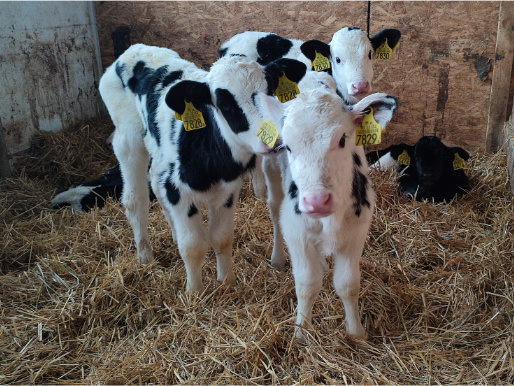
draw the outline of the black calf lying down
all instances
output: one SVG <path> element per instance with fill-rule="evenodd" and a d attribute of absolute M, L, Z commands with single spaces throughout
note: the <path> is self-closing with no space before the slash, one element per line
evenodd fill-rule
<path fill-rule="evenodd" d="M 372 152 L 367 154 L 368 163 L 373 167 L 383 169 L 394 167 L 403 169 L 399 179 L 401 190 L 408 195 L 415 197 L 419 201 L 425 199 L 433 200 L 437 202 L 449 201 L 455 197 L 465 195 L 470 189 L 468 179 L 464 171 L 465 161 L 469 159 L 469 154 L 460 147 L 447 147 L 436 136 L 424 136 L 413 147 L 402 143 L 377 152 Z"/>
<path fill-rule="evenodd" d="M 68 206 L 75 210 L 82 211 L 87 211 L 96 206 L 102 208 L 105 204 L 106 197 L 112 197 L 115 201 L 120 201 L 123 185 L 119 165 L 107 171 L 103 176 L 94 180 L 70 187 L 69 189 L 58 194 L 52 199 L 51 204 L 52 208 L 58 208 Z M 150 188 L 150 199 L 154 201 L 155 197 Z"/>

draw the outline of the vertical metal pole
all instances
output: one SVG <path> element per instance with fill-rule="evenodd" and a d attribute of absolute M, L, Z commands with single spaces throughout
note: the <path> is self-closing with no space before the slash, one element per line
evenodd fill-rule
<path fill-rule="evenodd" d="M 367 23 L 367 33 L 369 39 L 370 33 L 370 19 L 371 5 L 371 1 L 368 1 L 368 6 Z"/>

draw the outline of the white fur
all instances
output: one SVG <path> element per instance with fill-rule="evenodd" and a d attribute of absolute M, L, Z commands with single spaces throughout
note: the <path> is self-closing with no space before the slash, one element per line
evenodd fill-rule
<path fill-rule="evenodd" d="M 202 192 L 194 190 L 179 179 L 177 142 L 183 123 L 175 120 L 174 113 L 165 103 L 165 97 L 171 85 L 162 91 L 156 117 L 161 139 L 160 145 L 151 134 L 144 135 L 147 115 L 145 97 L 140 98 L 125 86 L 132 75 L 132 69 L 137 62 L 144 61 L 146 66 L 154 69 L 167 65 L 170 71 L 180 70 L 184 72 L 182 78 L 207 83 L 211 91 L 211 98 L 215 100 L 214 90 L 219 87 L 227 88 L 234 96 L 248 119 L 250 130 L 236 135 L 217 108 L 212 108 L 214 118 L 220 127 L 221 135 L 229 146 L 234 160 L 247 164 L 254 153 L 263 153 L 269 150 L 256 135 L 262 119 L 252 101 L 252 93 L 267 91 L 267 85 L 262 67 L 247 58 L 238 57 L 221 59 L 207 72 L 180 58 L 171 50 L 138 44 L 131 47 L 107 69 L 100 82 L 100 92 L 116 127 L 113 140 L 114 151 L 119 161 L 124 183 L 122 202 L 134 233 L 138 259 L 143 264 L 153 260 L 148 234 L 148 220 L 149 198 L 147 179 L 149 160 L 153 160 L 149 173 L 153 191 L 161 204 L 165 216 L 171 228 L 187 270 L 187 290 L 201 292 L 204 287 L 202 281 L 202 264 L 209 245 L 215 250 L 218 264 L 218 279 L 233 282 L 235 278 L 232 268 L 233 217 L 243 180 L 243 175 L 230 182 L 221 182 Z M 170 179 L 180 192 L 180 199 L 177 205 L 172 205 L 166 198 L 167 193 L 162 180 L 163 176 Z M 209 208 L 209 225 L 206 232 L 201 215 L 187 216 L 188 211 L 192 205 Z M 116 72 L 116 63 L 124 64 L 127 70 L 122 81 Z M 233 195 L 234 204 L 228 209 L 224 205 L 229 195 Z M 168 176 L 171 162 L 176 165 L 173 175 Z"/>
<path fill-rule="evenodd" d="M 370 93 L 372 88 L 373 72 L 372 61 L 368 55 L 373 49 L 366 32 L 359 29 L 350 30 L 347 26 L 337 31 L 330 42 L 332 75 L 335 82 L 330 84 L 337 88 L 347 102 L 354 104 L 366 95 L 355 95 L 351 85 L 360 82 L 368 82 Z M 279 175 L 268 175 L 277 169 L 273 164 L 273 160 L 266 159 L 258 160 L 256 167 L 252 173 L 252 183 L 256 197 L 264 199 L 266 184 L 267 188 L 268 204 L 277 206 L 276 200 L 281 201 L 278 187 L 270 187 L 268 183 L 274 183 L 280 185 Z M 243 54 L 254 60 L 258 60 L 257 45 L 257 40 L 270 34 L 266 32 L 247 31 L 236 35 L 221 45 L 220 49 L 226 49 L 226 55 L 237 54 Z M 281 270 L 285 263 L 283 252 L 277 249 L 282 243 L 280 231 L 274 228 L 274 247 L 271 259 L 272 265 Z M 306 64 L 308 69 L 311 69 L 311 61 L 301 52 L 300 47 L 304 42 L 300 40 L 290 39 L 293 45 L 289 51 L 284 57 L 298 60 Z M 271 218 L 276 217 L 270 206 Z M 336 58 L 341 59 L 338 64 Z M 326 83 L 331 82 L 326 79 Z M 266 178 L 266 183 L 262 180 Z"/>
<path fill-rule="evenodd" d="M 295 337 L 305 342 L 304 329 L 310 325 L 312 318 L 312 307 L 315 299 L 321 289 L 326 257 L 333 256 L 334 262 L 333 280 L 336 291 L 341 298 L 345 307 L 347 332 L 351 335 L 360 338 L 365 338 L 365 331 L 360 321 L 358 306 L 360 279 L 359 261 L 373 214 L 375 197 L 367 172 L 367 165 L 363 148 L 355 146 L 355 130 L 364 109 L 369 104 L 388 98 L 385 94 L 375 94 L 366 98 L 353 109 L 348 108 L 331 87 L 317 87 L 310 90 L 305 89 L 285 107 L 282 134 L 284 142 L 291 150 L 279 156 L 283 179 L 282 193 L 276 189 L 276 183 L 268 185 L 272 187 L 272 198 L 288 196 L 282 202 L 280 214 L 280 224 L 290 252 L 298 302 Z M 358 214 L 355 207 L 356 199 L 352 191 L 352 184 L 356 170 L 367 179 L 366 199 L 368 204 L 361 205 Z M 330 199 L 327 212 L 309 213 L 306 196 L 329 195 Z M 383 128 L 392 115 L 383 110 L 378 118 Z M 298 189 L 296 199 L 290 197 L 289 190 L 293 180 Z M 277 202 L 272 200 L 270 204 L 273 220 L 277 218 Z M 345 135 L 345 145 L 341 148 L 338 143 Z M 267 176 L 276 176 L 276 170 L 272 170 Z M 302 213 L 296 213 L 295 205 Z M 358 157 L 360 165 L 353 160 Z"/>
<path fill-rule="evenodd" d="M 395 169 L 399 169 L 399 165 L 397 160 L 392 157 L 390 152 L 388 152 L 377 160 L 374 164 L 369 167 L 371 168 L 384 171 Z"/>
<path fill-rule="evenodd" d="M 81 201 L 84 196 L 88 194 L 94 189 L 102 185 L 98 185 L 96 186 L 79 186 L 73 187 L 67 190 L 56 195 L 51 201 L 51 206 L 56 207 L 62 204 L 66 204 L 70 206 L 73 210 L 78 211 L 82 211 Z"/>
<path fill-rule="evenodd" d="M 355 95 L 352 89 L 352 84 L 360 82 L 368 82 L 370 86 L 369 93 L 372 89 L 373 72 L 372 61 L 368 55 L 374 50 L 365 31 L 358 29 L 350 30 L 344 27 L 335 33 L 330 43 L 330 47 L 332 59 L 331 63 L 332 67 L 332 75 L 336 81 L 337 87 L 347 102 L 355 103 L 365 95 Z M 338 64 L 336 58 L 341 58 Z"/>

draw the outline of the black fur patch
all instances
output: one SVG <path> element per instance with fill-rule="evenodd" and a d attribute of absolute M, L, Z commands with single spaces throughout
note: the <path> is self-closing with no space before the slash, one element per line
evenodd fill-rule
<path fill-rule="evenodd" d="M 166 191 L 167 198 L 172 205 L 177 205 L 180 199 L 180 193 L 176 186 L 174 184 L 171 179 L 171 176 L 173 173 L 175 165 L 171 162 L 168 176 L 169 176 L 166 180 L 164 184 Z"/>
<path fill-rule="evenodd" d="M 133 68 L 133 75 L 128 82 L 128 86 L 135 95 L 141 96 L 146 95 L 146 105 L 148 129 L 152 135 L 156 140 L 158 145 L 160 145 L 160 131 L 157 126 L 156 117 L 157 108 L 161 97 L 161 89 L 180 79 L 183 73 L 182 71 L 176 71 L 169 73 L 167 65 L 160 67 L 154 70 L 146 66 L 143 61 L 139 61 Z"/>
<path fill-rule="evenodd" d="M 116 73 L 120 79 L 124 88 L 126 88 L 127 87 L 123 80 L 123 74 L 125 71 L 125 64 L 121 64 L 120 62 L 117 62 L 115 68 Z"/>
<path fill-rule="evenodd" d="M 355 215 L 359 217 L 362 211 L 362 206 L 366 206 L 370 209 L 370 203 L 367 197 L 367 186 L 368 182 L 367 177 L 360 172 L 357 168 L 354 168 L 353 174 L 352 189 L 352 195 L 354 198 L 354 205 Z"/>
<path fill-rule="evenodd" d="M 212 108 L 207 106 L 198 108 L 202 113 L 207 126 L 204 128 L 187 132 L 183 128 L 180 132 L 178 141 L 179 167 L 179 176 L 182 181 L 190 186 L 193 190 L 204 191 L 208 190 L 212 185 L 222 181 L 230 182 L 238 178 L 247 171 L 255 168 L 255 156 L 252 157 L 246 165 L 241 164 L 233 159 L 230 148 L 221 135 L 220 130 L 215 121 L 213 115 Z"/>
<path fill-rule="evenodd" d="M 246 116 L 243 111 L 238 104 L 234 97 L 228 90 L 224 89 L 215 89 L 216 98 L 216 102 L 217 106 L 227 121 L 233 132 L 237 134 L 249 130 L 249 124 Z"/>
<path fill-rule="evenodd" d="M 362 163 L 360 157 L 357 155 L 359 154 L 353 153 L 353 160 L 354 164 L 358 167 L 362 166 Z"/>
<path fill-rule="evenodd" d="M 300 48 L 302 52 L 309 60 L 314 61 L 317 53 L 322 55 L 329 59 L 333 66 L 333 59 L 331 55 L 330 49 L 330 45 L 325 43 L 318 40 L 310 40 L 305 42 L 304 42 Z M 328 69 L 323 71 L 327 72 L 332 76 L 332 66 Z M 312 70 L 315 69 L 311 66 Z"/>
<path fill-rule="evenodd" d="M 257 45 L 257 52 L 259 56 L 257 62 L 262 65 L 266 65 L 277 59 L 281 58 L 287 54 L 293 45 L 291 40 L 281 37 L 275 34 L 270 34 L 258 40 Z"/>
<path fill-rule="evenodd" d="M 288 193 L 291 199 L 296 199 L 298 195 L 298 190 L 297 186 L 293 180 L 289 186 Z"/>
<path fill-rule="evenodd" d="M 288 190 L 288 194 L 290 198 L 290 199 L 295 201 L 294 210 L 295 214 L 300 215 L 303 213 L 299 210 L 298 190 L 298 188 L 294 181 L 291 181 L 291 183 Z"/>
<path fill-rule="evenodd" d="M 401 32 L 396 29 L 384 29 L 379 32 L 374 36 L 370 40 L 374 50 L 376 50 L 385 40 L 387 37 L 389 47 L 393 49 L 399 41 L 401 37 Z"/>
<path fill-rule="evenodd" d="M 299 210 L 299 203 L 297 200 L 294 207 L 295 214 L 300 215 L 303 213 Z"/>
<path fill-rule="evenodd" d="M 218 52 L 219 54 L 219 58 L 221 58 L 225 56 L 228 50 L 228 48 L 224 48 L 222 49 L 220 48 Z"/>
<path fill-rule="evenodd" d="M 164 88 L 178 80 L 182 78 L 183 72 L 184 71 L 175 71 L 166 75 L 162 81 L 162 87 Z"/>
<path fill-rule="evenodd" d="M 194 216 L 194 215 L 198 213 L 198 211 L 197 207 L 193 204 L 192 203 L 189 209 L 188 214 L 187 214 L 189 218 Z"/>
<path fill-rule="evenodd" d="M 234 197 L 232 193 L 226 201 L 224 205 L 224 207 L 228 208 L 232 207 L 234 199 Z"/>
<path fill-rule="evenodd" d="M 289 80 L 297 83 L 304 77 L 307 70 L 307 66 L 303 63 L 293 59 L 281 58 L 271 63 L 265 67 L 265 75 L 268 86 L 267 94 L 273 96 L 278 85 L 279 79 L 284 73 Z"/>

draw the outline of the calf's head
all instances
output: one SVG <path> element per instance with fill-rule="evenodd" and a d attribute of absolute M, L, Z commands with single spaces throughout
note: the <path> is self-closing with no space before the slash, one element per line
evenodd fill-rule
<path fill-rule="evenodd" d="M 272 118 L 260 109 L 257 96 L 261 94 L 266 95 L 273 95 L 280 76 L 284 73 L 291 80 L 298 82 L 306 73 L 306 66 L 299 61 L 288 59 L 280 59 L 264 67 L 244 56 L 222 57 L 212 66 L 207 77 L 206 82 L 182 81 L 171 87 L 166 96 L 166 103 L 174 111 L 182 114 L 185 109 L 185 101 L 193 103 L 194 107 L 216 116 L 225 139 L 229 141 L 231 146 L 257 154 L 274 154 L 274 150 L 268 146 L 256 136 L 262 121 Z M 280 144 L 280 139 L 275 146 Z"/>
<path fill-rule="evenodd" d="M 301 47 L 302 53 L 312 61 L 316 58 L 317 53 L 321 54 L 329 59 L 331 66 L 330 70 L 332 75 L 336 81 L 338 89 L 347 103 L 353 104 L 370 93 L 372 89 L 373 71 L 372 62 L 373 52 L 387 39 L 389 47 L 394 47 L 400 39 L 401 35 L 400 31 L 393 29 L 386 29 L 381 31 L 370 39 L 365 32 L 357 28 L 349 27 L 345 27 L 335 33 L 330 43 L 326 44 L 320 41 L 314 40 L 305 42 Z"/>
<path fill-rule="evenodd" d="M 281 121 L 282 138 L 286 147 L 292 181 L 289 194 L 298 198 L 298 210 L 312 218 L 319 218 L 329 216 L 354 195 L 362 193 L 360 184 L 364 183 L 367 166 L 361 149 L 356 149 L 355 141 L 356 129 L 362 121 L 369 107 L 373 107 L 375 120 L 384 128 L 391 118 L 397 106 L 396 98 L 383 93 L 372 94 L 351 107 L 347 107 L 341 98 L 330 87 L 320 87 L 316 89 L 303 91 L 285 107 Z"/>
<path fill-rule="evenodd" d="M 416 172 L 420 183 L 425 186 L 434 186 L 440 181 L 444 174 L 453 171 L 453 162 L 455 158 L 455 153 L 459 154 L 462 159 L 467 160 L 469 155 L 466 151 L 459 147 L 454 147 L 450 148 L 443 144 L 440 139 L 434 136 L 425 136 L 418 140 L 414 147 L 414 156 Z"/>

